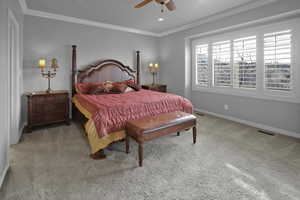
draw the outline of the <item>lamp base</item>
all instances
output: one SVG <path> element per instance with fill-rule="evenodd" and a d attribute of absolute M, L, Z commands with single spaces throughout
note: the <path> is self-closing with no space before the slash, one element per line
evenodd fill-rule
<path fill-rule="evenodd" d="M 156 85 L 155 80 L 157 72 L 156 74 L 156 72 L 152 72 L 153 78 L 152 84 L 153 86 Z"/>
<path fill-rule="evenodd" d="M 51 93 L 52 92 L 51 87 L 51 83 L 50 85 L 51 81 L 51 78 L 53 78 L 50 71 L 48 71 L 48 77 L 47 75 L 48 81 L 48 89 L 46 91 L 47 93 Z"/>

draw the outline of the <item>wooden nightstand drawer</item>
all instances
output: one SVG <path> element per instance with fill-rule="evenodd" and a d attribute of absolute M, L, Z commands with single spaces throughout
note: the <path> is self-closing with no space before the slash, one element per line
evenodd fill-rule
<path fill-rule="evenodd" d="M 30 117 L 30 119 L 27 119 L 32 123 L 30 124 L 35 124 L 40 125 L 38 124 L 43 124 L 44 120 L 44 115 L 42 114 L 31 114 Z"/>
<path fill-rule="evenodd" d="M 54 91 L 50 93 L 40 92 L 30 93 L 26 94 L 28 99 L 28 123 L 27 130 L 30 131 L 33 126 L 44 125 L 59 122 L 65 122 L 69 123 L 69 95 L 67 91 Z"/>
<path fill-rule="evenodd" d="M 51 104 L 56 103 L 65 103 L 66 101 L 67 98 L 68 100 L 68 95 L 60 94 L 58 95 L 50 95 L 45 98 L 45 102 L 46 101 L 49 103 L 53 103 Z"/>
<path fill-rule="evenodd" d="M 45 115 L 44 118 L 45 122 L 50 122 L 48 123 L 54 122 L 58 122 L 65 121 L 66 117 L 66 114 L 63 112 L 56 112 L 58 113 L 53 113 L 50 115 Z"/>
<path fill-rule="evenodd" d="M 53 113 L 62 112 L 66 112 L 66 102 L 63 102 L 59 103 L 55 102 L 52 104 L 50 103 L 46 105 L 44 105 L 44 112 L 46 113 L 50 113 L 48 114 Z"/>
<path fill-rule="evenodd" d="M 32 114 L 38 115 L 39 114 L 43 114 L 44 112 L 44 104 L 38 103 L 36 103 L 34 107 L 33 105 L 31 112 L 32 112 Z"/>

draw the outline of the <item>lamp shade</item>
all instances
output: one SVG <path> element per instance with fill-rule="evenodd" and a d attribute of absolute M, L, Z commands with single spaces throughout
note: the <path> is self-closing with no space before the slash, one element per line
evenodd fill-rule
<path fill-rule="evenodd" d="M 58 63 L 57 59 L 53 58 L 51 62 L 51 68 L 57 69 L 59 66 L 58 67 Z"/>
<path fill-rule="evenodd" d="M 38 61 L 38 66 L 40 69 L 44 69 L 46 66 L 46 59 L 42 58 L 41 57 Z"/>

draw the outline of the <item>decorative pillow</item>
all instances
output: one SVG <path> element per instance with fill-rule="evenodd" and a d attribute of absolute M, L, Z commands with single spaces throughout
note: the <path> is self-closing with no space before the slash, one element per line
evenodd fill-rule
<path fill-rule="evenodd" d="M 127 84 L 128 83 L 135 83 L 135 80 L 129 79 L 131 80 L 122 81 Z"/>
<path fill-rule="evenodd" d="M 114 83 L 113 86 L 113 87 L 111 91 L 113 92 L 124 93 L 128 86 L 126 84 L 122 83 L 116 83 L 118 84 Z"/>
<path fill-rule="evenodd" d="M 78 83 L 75 85 L 75 89 L 78 94 L 88 94 L 90 89 L 93 87 L 95 87 L 104 83 Z"/>
<path fill-rule="evenodd" d="M 128 82 L 127 80 L 127 86 L 130 87 L 136 91 L 137 91 L 141 90 L 141 86 L 135 83 L 133 80 L 129 80 Z"/>
<path fill-rule="evenodd" d="M 106 93 L 110 93 L 112 90 L 113 86 L 112 82 L 108 81 L 107 81 L 103 83 L 104 89 L 104 90 Z"/>
<path fill-rule="evenodd" d="M 105 93 L 105 89 L 103 84 L 101 84 L 99 85 L 90 87 L 90 90 L 89 88 L 88 94 L 94 95 L 103 94 Z"/>
<path fill-rule="evenodd" d="M 135 90 L 130 87 L 127 87 L 125 91 L 123 92 L 125 93 L 135 91 Z"/>
<path fill-rule="evenodd" d="M 75 86 L 76 92 L 79 94 L 111 94 L 122 93 L 131 91 L 133 91 L 128 88 L 130 88 L 136 91 L 138 91 L 142 88 L 137 84 L 136 84 L 134 80 L 125 80 L 127 81 L 116 82 L 112 82 L 108 81 L 104 82 L 86 83 L 77 83 Z"/>

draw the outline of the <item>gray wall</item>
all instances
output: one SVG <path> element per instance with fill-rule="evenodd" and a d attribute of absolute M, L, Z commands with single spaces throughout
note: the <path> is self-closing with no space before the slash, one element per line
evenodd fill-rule
<path fill-rule="evenodd" d="M 24 91 L 35 91 L 47 89 L 47 80 L 41 77 L 40 72 L 37 67 L 37 58 L 44 57 L 48 59 L 57 58 L 60 66 L 58 70 L 57 75 L 51 82 L 51 88 L 57 90 L 61 89 L 65 90 L 69 90 L 71 86 L 71 45 L 78 45 L 78 68 L 82 68 L 96 61 L 104 59 L 116 59 L 131 67 L 135 68 L 136 64 L 136 57 L 135 50 L 141 50 L 141 83 L 148 83 L 152 81 L 151 76 L 147 69 L 148 62 L 158 61 L 158 39 L 154 37 L 146 36 L 124 32 L 111 30 L 89 26 L 36 17 L 30 16 L 25 16 L 24 27 Z M 22 106 L 25 114 L 26 112 L 26 99 L 24 99 Z"/>
<path fill-rule="evenodd" d="M 8 61 L 7 57 L 8 51 L 8 46 L 7 42 L 8 38 L 8 23 L 7 25 L 8 17 L 8 8 L 12 10 L 18 21 L 21 27 L 21 31 L 20 35 L 22 39 L 23 22 L 23 15 L 18 1 L 6 0 L 0 0 L 0 59 L 0 67 L 1 71 L 0 76 L 0 89 L 1 93 L 0 100 L 0 155 L 0 180 L 4 174 L 3 173 L 5 168 L 8 164 L 7 154 L 8 138 L 9 131 L 8 130 L 8 109 L 9 84 L 8 73 L 9 75 Z M 21 50 L 22 48 L 22 40 L 21 41 Z M 20 59 L 22 61 L 22 54 Z"/>
<path fill-rule="evenodd" d="M 300 0 L 283 0 L 236 15 L 228 17 L 212 22 L 204 24 L 198 27 L 175 33 L 166 37 L 160 38 L 160 60 L 162 68 L 160 79 L 168 85 L 169 91 L 181 95 L 190 94 L 189 99 L 190 97 L 195 107 L 204 110 L 233 117 L 282 129 L 300 134 L 300 104 L 282 102 L 267 100 L 263 100 L 227 95 L 208 93 L 196 91 L 191 91 L 191 83 L 190 79 L 189 70 L 185 70 L 185 53 L 186 49 L 185 38 L 197 34 L 203 33 L 230 26 L 247 22 L 293 10 L 300 8 Z M 229 111 L 224 110 L 224 104 L 229 104 Z"/>
<path fill-rule="evenodd" d="M 44 90 L 47 89 L 47 81 L 41 77 L 40 72 L 37 68 L 37 58 L 44 57 L 50 59 L 54 57 L 57 58 L 60 66 L 56 77 L 52 81 L 52 89 L 69 89 L 71 80 L 70 78 L 71 62 L 71 45 L 78 45 L 78 63 L 79 69 L 101 59 L 116 59 L 129 66 L 135 67 L 135 51 L 140 49 L 142 57 L 142 72 L 141 81 L 144 83 L 151 81 L 151 77 L 147 69 L 147 63 L 151 61 L 158 61 L 158 39 L 153 37 L 106 29 L 59 21 L 31 16 L 25 16 L 24 29 L 24 91 Z"/>

